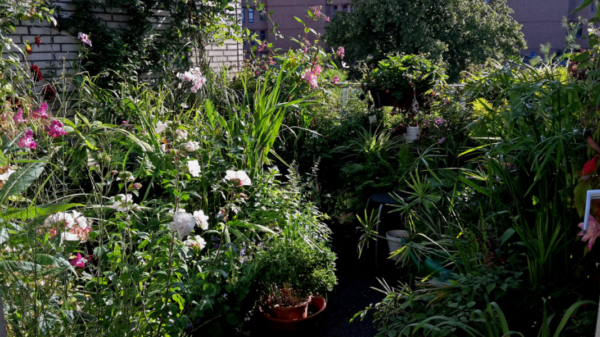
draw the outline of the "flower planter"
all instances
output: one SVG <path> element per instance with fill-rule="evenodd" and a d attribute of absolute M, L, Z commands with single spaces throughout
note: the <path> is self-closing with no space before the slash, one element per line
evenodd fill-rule
<path fill-rule="evenodd" d="M 309 322 L 315 317 L 324 311 L 326 307 L 326 302 L 324 298 L 320 296 L 311 296 L 307 306 L 307 314 L 304 318 L 294 319 L 287 319 L 277 318 L 271 315 L 271 313 L 259 306 L 259 310 L 262 314 L 267 320 L 269 324 L 273 329 L 280 330 L 288 330 L 286 331 L 296 330 L 304 326 Z"/>
<path fill-rule="evenodd" d="M 388 242 L 388 246 L 390 254 L 402 248 L 405 245 L 401 242 L 403 238 L 409 238 L 409 233 L 404 230 L 392 230 L 387 232 L 386 233 L 386 237 Z M 398 261 L 400 255 L 396 255 L 390 258 L 394 261 Z"/>
<path fill-rule="evenodd" d="M 411 143 L 418 139 L 420 135 L 421 131 L 421 127 L 412 126 L 408 126 L 406 132 L 404 135 L 404 139 L 407 143 Z"/>
<path fill-rule="evenodd" d="M 306 300 L 306 301 L 298 305 L 288 307 L 276 306 L 272 308 L 272 313 L 275 318 L 287 320 L 297 320 L 302 319 L 307 317 L 308 313 L 308 307 L 311 300 L 310 295 Z"/>

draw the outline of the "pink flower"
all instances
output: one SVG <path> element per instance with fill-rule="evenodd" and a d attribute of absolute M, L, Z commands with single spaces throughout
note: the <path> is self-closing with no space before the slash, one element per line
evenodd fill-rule
<path fill-rule="evenodd" d="M 320 65 L 316 65 L 314 68 L 314 73 L 317 77 L 320 76 L 322 69 Z"/>
<path fill-rule="evenodd" d="M 589 215 L 587 233 L 584 235 L 583 231 L 577 234 L 577 236 L 582 236 L 582 242 L 588 242 L 588 247 L 591 251 L 593 245 L 595 241 L 600 235 L 600 225 L 595 218 L 591 215 Z M 583 229 L 585 223 L 579 223 L 578 227 Z"/>
<path fill-rule="evenodd" d="M 33 118 L 36 119 L 47 119 L 50 117 L 48 113 L 47 112 L 48 108 L 48 104 L 46 102 L 42 102 L 39 109 L 38 109 L 32 113 Z"/>
<path fill-rule="evenodd" d="M 92 43 L 87 34 L 84 34 L 80 32 L 78 35 L 78 39 L 80 39 L 82 43 L 89 45 L 91 48 L 92 44 Z"/>
<path fill-rule="evenodd" d="M 343 47 L 338 47 L 336 54 L 341 58 L 339 59 L 344 59 L 345 53 L 345 48 Z"/>
<path fill-rule="evenodd" d="M 304 53 L 307 53 L 308 52 L 308 48 L 305 46 L 303 50 Z"/>
<path fill-rule="evenodd" d="M 29 129 L 27 129 L 24 136 L 19 139 L 17 143 L 17 146 L 21 148 L 25 148 L 36 149 L 37 145 L 35 141 L 33 139 L 33 132 Z"/>
<path fill-rule="evenodd" d="M 80 253 L 77 253 L 77 257 L 69 261 L 72 266 L 75 267 L 84 268 L 87 262 L 87 260 L 82 257 Z"/>
<path fill-rule="evenodd" d="M 24 109 L 20 108 L 15 116 L 13 116 L 13 119 L 16 124 L 20 123 L 24 123 L 28 122 L 23 118 L 23 110 Z"/>
<path fill-rule="evenodd" d="M 326 23 L 327 21 L 329 24 L 330 20 L 330 17 L 327 17 L 326 19 Z"/>
<path fill-rule="evenodd" d="M 340 80 L 339 76 L 335 76 L 333 79 L 333 84 L 336 85 L 340 82 Z"/>
<path fill-rule="evenodd" d="M 53 119 L 50 125 L 46 126 L 45 130 L 48 134 L 49 135 L 55 138 L 59 138 L 60 136 L 67 135 L 67 132 L 63 130 L 63 125 L 59 120 Z"/>
<path fill-rule="evenodd" d="M 303 80 L 306 80 L 313 89 L 318 87 L 318 79 L 315 73 L 314 73 L 310 70 L 306 70 L 303 76 L 302 77 Z"/>

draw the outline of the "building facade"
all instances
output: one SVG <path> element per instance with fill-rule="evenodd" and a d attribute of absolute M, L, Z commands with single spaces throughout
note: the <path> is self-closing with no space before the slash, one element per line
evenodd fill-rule
<path fill-rule="evenodd" d="M 337 11 L 351 11 L 351 5 L 349 0 L 334 0 L 330 3 L 326 0 L 263 0 L 267 13 L 272 11 L 271 22 L 267 22 L 266 18 L 259 14 L 256 10 L 252 1 L 242 0 L 242 25 L 256 35 L 259 39 L 273 44 L 273 48 L 279 48 L 286 50 L 299 48 L 298 44 L 290 40 L 290 38 L 295 38 L 299 40 L 305 37 L 304 28 L 294 17 L 300 18 L 311 28 L 319 33 L 323 33 L 326 23 L 324 20 L 310 21 L 307 15 L 308 9 L 317 6 L 322 6 L 321 10 L 326 16 L 333 17 Z M 272 29 L 272 21 L 278 24 L 278 31 L 286 37 L 282 39 L 275 39 L 274 35 L 268 33 Z M 251 44 L 245 44 L 244 49 L 246 52 L 250 52 Z M 313 41 L 314 35 L 310 32 L 308 37 Z"/>
<path fill-rule="evenodd" d="M 522 51 L 523 55 L 539 54 L 540 44 L 551 43 L 553 51 L 562 51 L 565 47 L 566 30 L 563 26 L 563 18 L 567 18 L 568 22 L 577 22 L 579 17 L 583 19 L 591 19 L 597 12 L 597 0 L 590 6 L 575 14 L 570 14 L 586 0 L 507 0 L 508 5 L 514 10 L 512 17 L 521 25 L 528 47 Z M 242 0 L 242 25 L 262 40 L 272 43 L 274 47 L 286 50 L 299 47 L 288 38 L 301 38 L 305 36 L 302 25 L 294 19 L 295 16 L 307 22 L 307 11 L 310 7 L 323 6 L 322 11 L 328 16 L 333 17 L 337 11 L 351 11 L 352 7 L 349 0 L 333 0 L 331 4 L 326 0 L 263 0 L 267 12 L 272 11 L 272 21 L 279 25 L 278 30 L 287 38 L 277 39 L 268 33 L 272 24 L 259 14 L 251 0 Z M 316 22 L 311 22 L 310 27 L 322 34 L 327 23 L 321 20 Z M 587 41 L 580 38 L 587 35 L 587 27 L 581 27 L 578 42 L 584 48 L 588 47 Z M 245 44 L 244 49 L 247 54 L 251 50 L 251 44 Z"/>

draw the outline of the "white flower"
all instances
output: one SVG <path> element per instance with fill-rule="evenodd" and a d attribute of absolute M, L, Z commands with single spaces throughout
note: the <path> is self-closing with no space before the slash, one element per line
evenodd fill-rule
<path fill-rule="evenodd" d="M 181 81 L 187 82 L 191 82 L 193 83 L 193 87 L 191 89 L 192 92 L 195 93 L 201 88 L 203 87 L 206 82 L 206 78 L 201 74 L 200 68 L 196 67 L 189 70 L 182 74 L 178 74 Z"/>
<path fill-rule="evenodd" d="M 247 172 L 241 171 L 235 171 L 227 170 L 226 173 L 225 180 L 228 181 L 228 180 L 233 181 L 237 181 L 238 186 L 250 186 L 251 184 L 251 180 L 246 173 Z"/>
<path fill-rule="evenodd" d="M 201 170 L 199 163 L 197 160 L 191 160 L 193 161 L 188 161 L 187 164 L 189 172 L 193 177 L 199 177 Z"/>
<path fill-rule="evenodd" d="M 0 174 L 0 181 L 5 182 L 3 183 L 7 182 L 10 176 L 11 175 L 16 172 L 16 171 L 9 168 L 4 174 Z M 0 189 L 2 188 L 2 184 L 0 182 Z"/>
<path fill-rule="evenodd" d="M 341 62 L 342 67 L 346 69 L 350 67 L 345 63 L 347 62 Z"/>
<path fill-rule="evenodd" d="M 164 143 L 160 145 L 160 146 L 162 152 L 166 152 L 166 143 L 165 145 Z"/>
<path fill-rule="evenodd" d="M 179 212 L 186 213 L 186 210 L 182 208 L 180 208 L 176 211 Z M 172 215 L 176 212 L 172 209 L 168 211 L 168 214 Z"/>
<path fill-rule="evenodd" d="M 170 229 L 177 232 L 181 241 L 186 236 L 194 229 L 195 225 L 195 221 L 194 217 L 190 214 L 185 212 L 176 212 L 173 216 L 173 222 L 170 223 Z"/>
<path fill-rule="evenodd" d="M 194 152 L 198 150 L 199 148 L 199 142 L 189 141 L 184 145 L 184 149 L 189 152 Z"/>
<path fill-rule="evenodd" d="M 201 236 L 197 235 L 185 241 L 184 240 L 184 244 L 190 247 L 196 247 L 200 249 L 201 251 L 206 246 L 206 242 L 205 241 Z"/>
<path fill-rule="evenodd" d="M 188 132 L 185 130 L 181 129 L 177 129 L 176 132 L 177 139 L 186 139 L 188 135 Z"/>
<path fill-rule="evenodd" d="M 91 48 L 92 44 L 91 40 L 90 40 L 88 35 L 83 33 L 79 32 L 78 37 L 83 43 L 89 45 Z"/>
<path fill-rule="evenodd" d="M 170 122 L 168 121 L 164 123 L 163 123 L 160 121 L 158 121 L 156 125 L 155 131 L 159 134 L 163 132 L 167 129 Z"/>
<path fill-rule="evenodd" d="M 59 212 L 50 216 L 44 221 L 44 225 L 48 225 L 47 226 L 51 225 L 55 223 L 62 223 L 66 226 L 65 227 L 69 229 L 72 228 L 75 223 L 75 220 L 71 214 L 63 212 Z"/>
<path fill-rule="evenodd" d="M 87 166 L 90 167 L 96 167 L 100 165 L 95 161 L 95 159 L 93 158 L 88 158 Z"/>
<path fill-rule="evenodd" d="M 73 211 L 73 215 L 74 221 L 81 229 L 86 229 L 88 226 L 88 219 L 86 218 L 80 213 L 76 211 Z"/>
<path fill-rule="evenodd" d="M 200 226 L 203 230 L 207 230 L 209 225 L 208 222 L 209 217 L 207 215 L 206 216 L 202 210 L 198 211 L 195 211 L 193 214 L 194 219 L 195 217 L 196 224 Z"/>
<path fill-rule="evenodd" d="M 117 210 L 118 211 L 122 212 L 126 211 L 132 207 L 133 196 L 130 194 L 125 195 L 123 194 L 119 194 L 115 197 L 115 201 L 114 203 L 111 207 Z"/>
<path fill-rule="evenodd" d="M 61 235 L 61 241 L 79 241 L 79 236 L 76 234 L 75 234 L 68 232 L 62 232 Z"/>

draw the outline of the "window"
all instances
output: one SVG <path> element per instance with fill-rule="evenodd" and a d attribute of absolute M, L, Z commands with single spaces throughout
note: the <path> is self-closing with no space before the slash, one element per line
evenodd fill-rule
<path fill-rule="evenodd" d="M 242 19 L 242 23 L 245 23 L 245 10 L 246 9 L 242 8 L 241 13 Z"/>
<path fill-rule="evenodd" d="M 265 30 L 261 30 L 260 33 L 260 39 L 261 41 L 265 41 L 266 39 L 266 32 Z"/>
<path fill-rule="evenodd" d="M 347 12 L 348 11 L 348 7 L 349 6 L 345 5 L 342 7 L 344 12 Z"/>
<path fill-rule="evenodd" d="M 338 10 L 338 6 L 333 6 L 333 10 L 334 16 L 335 14 Z"/>
<path fill-rule="evenodd" d="M 248 11 L 248 22 L 250 23 L 254 23 L 254 10 L 251 8 L 249 8 Z"/>
<path fill-rule="evenodd" d="M 266 21 L 265 13 L 261 11 L 262 12 L 259 12 L 260 21 Z"/>
<path fill-rule="evenodd" d="M 579 25 L 578 28 L 576 35 L 576 38 L 582 38 L 583 34 L 583 29 L 582 25 Z"/>
<path fill-rule="evenodd" d="M 593 12 L 597 12 L 598 0 L 593 0 L 595 1 L 592 1 L 591 7 L 591 11 Z"/>

